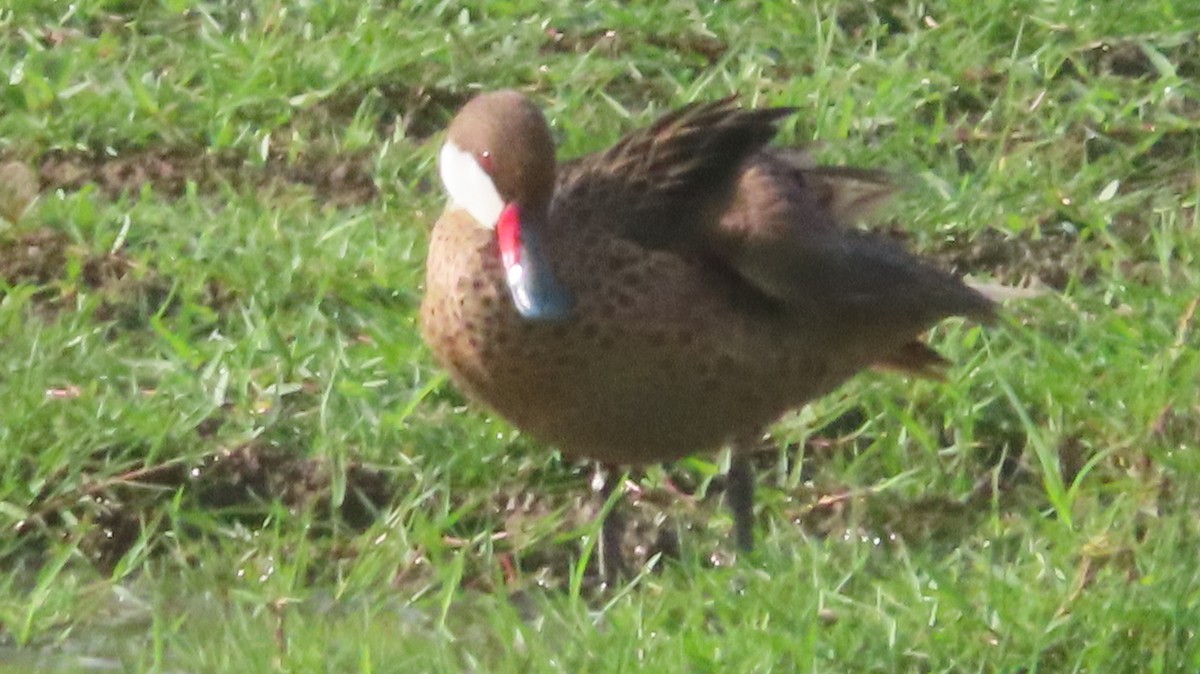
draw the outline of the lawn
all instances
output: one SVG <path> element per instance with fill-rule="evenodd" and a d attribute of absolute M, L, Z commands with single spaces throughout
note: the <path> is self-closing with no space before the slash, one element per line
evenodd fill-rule
<path fill-rule="evenodd" d="M 539 671 L 1193 672 L 1200 670 L 1200 317 L 1200 5 L 1190 2 L 903 1 L 666 3 L 502 2 L 12 2 L 0 18 L 0 318 L 0 672 Z M 628 476 L 629 553 L 642 570 L 614 588 L 600 584 L 593 559 L 598 499 L 588 466 L 567 461 L 465 401 L 433 363 L 415 330 L 428 229 L 444 204 L 434 166 L 442 127 L 475 91 L 517 86 L 543 105 L 565 157 L 602 148 L 674 105 L 737 94 L 746 105 L 797 105 L 779 141 L 813 145 L 821 161 L 886 168 L 906 190 L 866 226 L 906 240 L 911 247 L 972 278 L 1045 288 L 1039 297 L 1010 303 L 999 326 L 946 321 L 930 339 L 954 363 L 943 383 L 869 372 L 779 423 L 758 449 L 760 548 L 736 558 L 722 501 L 724 456 L 701 456 Z"/>

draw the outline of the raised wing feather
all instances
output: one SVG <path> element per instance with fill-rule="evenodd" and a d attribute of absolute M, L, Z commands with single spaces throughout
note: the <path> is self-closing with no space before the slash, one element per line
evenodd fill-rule
<path fill-rule="evenodd" d="M 606 151 L 590 155 L 561 165 L 555 198 L 577 203 L 589 203 L 608 212 L 603 220 L 619 230 L 619 234 L 650 248 L 688 249 L 705 243 L 706 233 L 716 227 L 734 195 L 743 165 L 775 136 L 777 121 L 795 112 L 792 108 L 740 109 L 732 97 L 717 102 L 687 105 L 666 115 L 648 127 L 633 132 Z"/>
<path fill-rule="evenodd" d="M 742 110 L 730 98 L 713 103 L 689 105 L 624 138 L 610 149 L 561 166 L 556 197 L 604 211 L 597 220 L 643 246 L 702 256 L 713 264 L 724 265 L 753 290 L 799 320 L 830 325 L 829 339 L 855 339 L 880 350 L 905 349 L 915 336 L 946 316 L 963 315 L 985 321 L 993 319 L 996 305 L 956 277 L 909 253 L 899 244 L 851 227 L 852 222 L 876 209 L 896 190 L 886 173 L 865 169 L 817 166 L 803 149 L 767 149 L 779 120 L 793 112 L 791 108 Z M 915 371 L 925 352 L 911 349 L 895 366 Z"/>

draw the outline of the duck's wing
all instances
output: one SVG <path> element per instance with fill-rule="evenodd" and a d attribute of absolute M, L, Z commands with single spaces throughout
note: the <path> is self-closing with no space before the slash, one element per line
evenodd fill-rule
<path fill-rule="evenodd" d="M 960 314 L 985 321 L 994 317 L 995 304 L 954 276 L 909 253 L 899 244 L 848 226 L 886 201 L 896 188 L 884 172 L 852 168 L 817 166 L 803 149 L 767 149 L 780 120 L 794 112 L 793 108 L 741 109 L 732 98 L 711 103 L 690 105 L 668 114 L 646 128 L 631 133 L 609 149 L 560 165 L 553 209 L 561 208 L 562 219 L 595 222 L 645 247 L 701 255 L 712 264 L 725 267 L 751 291 L 800 318 L 818 317 L 834 330 L 899 349 L 943 317 Z M 901 369 L 913 370 L 918 361 L 935 364 L 913 349 Z"/>
<path fill-rule="evenodd" d="M 793 108 L 741 109 L 732 97 L 715 102 L 690 104 L 665 115 L 648 127 L 632 132 L 609 149 L 560 165 L 555 202 L 586 204 L 608 211 L 592 217 L 622 236 L 648 248 L 688 250 L 705 245 L 708 232 L 719 226 L 719 220 L 734 196 L 744 164 L 776 135 L 778 121 L 794 112 Z"/>
<path fill-rule="evenodd" d="M 905 349 L 918 334 L 947 316 L 960 315 L 986 322 L 995 318 L 996 304 L 956 276 L 911 253 L 895 241 L 851 227 L 852 222 L 877 208 L 896 190 L 892 181 L 882 172 L 861 169 L 817 167 L 801 152 L 764 150 L 750 159 L 741 173 L 735 198 L 712 234 L 710 250 L 758 290 L 803 317 L 816 317 L 850 337 Z M 938 363 L 926 350 L 911 347 L 894 365 L 900 369 L 921 372 Z"/>

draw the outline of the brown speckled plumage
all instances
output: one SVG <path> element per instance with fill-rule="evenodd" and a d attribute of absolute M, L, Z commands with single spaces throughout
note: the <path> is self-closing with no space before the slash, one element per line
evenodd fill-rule
<path fill-rule="evenodd" d="M 627 137 L 610 149 L 559 165 L 541 234 L 543 248 L 554 274 L 575 300 L 570 319 L 553 324 L 522 320 L 509 299 L 494 232 L 452 204 L 433 227 L 422 315 L 423 337 L 459 387 L 530 435 L 570 455 L 613 464 L 645 464 L 718 448 L 760 431 L 784 413 L 826 393 L 863 368 L 878 366 L 929 374 L 942 362 L 917 336 L 942 318 L 958 314 L 989 320 L 993 304 L 954 277 L 923 262 L 894 245 L 847 227 L 844 221 L 869 211 L 892 191 L 882 173 L 814 166 L 802 151 L 765 148 L 788 109 L 743 110 L 726 101 L 686 107 Z M 528 101 L 508 91 L 474 99 L 472 116 L 490 115 L 495 129 L 503 129 L 505 118 L 528 116 Z M 471 149 L 499 157 L 521 137 L 511 133 L 471 144 Z M 545 189 L 501 188 L 506 201 Z"/>

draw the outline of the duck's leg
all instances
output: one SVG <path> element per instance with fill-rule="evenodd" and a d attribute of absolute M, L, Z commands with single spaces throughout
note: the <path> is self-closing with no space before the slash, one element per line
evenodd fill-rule
<path fill-rule="evenodd" d="M 625 526 L 625 519 L 619 504 L 615 504 L 611 511 L 604 515 L 602 511 L 601 535 L 599 555 L 601 575 L 609 585 L 615 584 L 626 571 L 621 547 Z M 624 480 L 624 472 L 615 466 L 601 464 L 598 468 L 603 474 L 603 481 L 600 490 L 602 507 L 607 504 L 617 490 L 621 488 Z"/>
<path fill-rule="evenodd" d="M 744 552 L 752 551 L 754 543 L 754 511 L 753 506 L 755 485 L 753 468 L 750 455 L 736 445 L 732 453 L 730 466 L 727 477 L 726 500 L 733 514 L 735 539 L 738 549 Z"/>

